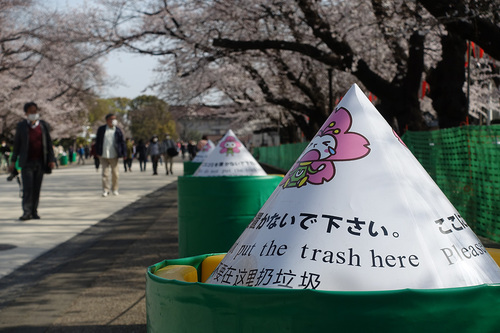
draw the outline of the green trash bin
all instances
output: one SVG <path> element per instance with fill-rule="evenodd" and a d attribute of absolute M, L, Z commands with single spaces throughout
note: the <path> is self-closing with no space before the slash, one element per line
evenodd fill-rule
<path fill-rule="evenodd" d="M 178 177 L 178 215 L 179 237 L 179 257 L 185 257 L 206 253 L 227 252 L 258 212 L 284 177 L 276 175 L 268 175 L 266 176 L 202 177 L 184 176 Z"/>
<path fill-rule="evenodd" d="M 384 291 L 323 291 L 308 289 L 279 289 L 223 285 L 217 285 L 169 280 L 153 275 L 156 270 L 169 265 L 187 265 L 194 266 L 200 275 L 201 263 L 209 254 L 186 258 L 166 260 L 148 268 L 146 275 L 146 296 L 147 332 L 233 333 L 268 332 L 278 333 L 329 332 L 382 332 L 386 333 L 415 332 L 437 333 L 446 332 L 498 332 L 500 325 L 500 284 L 458 288 L 440 289 L 408 289 Z M 277 271 L 273 278 L 278 278 Z"/>
<path fill-rule="evenodd" d="M 63 166 L 67 165 L 68 163 L 68 156 L 66 155 L 62 155 L 60 158 L 60 165 Z"/>
<path fill-rule="evenodd" d="M 202 163 L 189 161 L 184 161 L 183 165 L 184 171 L 184 176 L 193 175 Z"/>

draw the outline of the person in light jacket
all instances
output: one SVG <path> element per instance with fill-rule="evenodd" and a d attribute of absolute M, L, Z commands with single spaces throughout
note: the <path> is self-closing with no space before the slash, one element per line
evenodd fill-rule
<path fill-rule="evenodd" d="M 105 116 L 106 124 L 98 128 L 96 136 L 96 153 L 100 160 L 100 163 L 102 167 L 102 187 L 103 189 L 102 196 L 107 197 L 111 190 L 114 195 L 118 195 L 119 182 L 119 176 L 118 159 L 125 156 L 126 151 L 123 133 L 120 128 L 117 127 L 117 120 L 115 115 L 111 113 Z M 109 169 L 111 169 L 111 188 L 109 182 Z"/>

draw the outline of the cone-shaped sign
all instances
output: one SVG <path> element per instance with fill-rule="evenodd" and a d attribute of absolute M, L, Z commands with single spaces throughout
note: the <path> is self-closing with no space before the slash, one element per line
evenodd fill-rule
<path fill-rule="evenodd" d="M 228 130 L 224 137 L 219 142 L 215 148 L 202 163 L 193 176 L 207 177 L 230 176 L 252 176 L 267 175 L 266 173 L 255 159 L 235 135 L 232 130 Z"/>
<path fill-rule="evenodd" d="M 500 270 L 468 225 L 396 134 L 358 87 L 353 85 L 259 212 L 233 246 L 207 282 L 212 284 L 303 289 L 359 291 L 403 289 L 407 288 L 422 289 L 460 287 L 500 282 Z"/>
<path fill-rule="evenodd" d="M 202 147 L 201 151 L 198 152 L 192 162 L 201 163 L 202 163 L 215 148 L 215 144 L 210 140 L 208 140 L 206 144 Z"/>

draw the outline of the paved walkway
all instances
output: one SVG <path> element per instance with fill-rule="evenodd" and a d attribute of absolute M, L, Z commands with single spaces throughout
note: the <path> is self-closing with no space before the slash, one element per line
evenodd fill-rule
<path fill-rule="evenodd" d="M 146 267 L 164 259 L 177 257 L 177 176 L 165 176 L 164 165 L 159 176 L 152 176 L 151 171 L 139 172 L 137 163 L 132 173 L 120 171 L 120 195 L 103 198 L 101 194 L 101 177 L 89 162 L 87 165 L 60 168 L 44 178 L 39 213 L 42 219 L 22 222 L 17 219 L 22 214 L 17 184 L 0 180 L 0 332 L 146 332 L 146 319 L 144 296 Z M 182 161 L 178 158 L 174 164 L 174 175 L 182 174 Z"/>

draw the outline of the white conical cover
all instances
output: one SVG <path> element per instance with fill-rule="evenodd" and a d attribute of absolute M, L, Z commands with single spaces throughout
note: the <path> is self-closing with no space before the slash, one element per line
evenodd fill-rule
<path fill-rule="evenodd" d="M 394 290 L 407 288 L 422 289 L 460 287 L 500 282 L 500 270 L 474 233 L 412 154 L 359 88 L 354 84 L 276 189 L 233 246 L 207 282 L 213 284 L 252 286 L 275 288 L 312 289 L 346 291 Z"/>
<path fill-rule="evenodd" d="M 232 130 L 228 130 L 224 136 L 219 142 L 215 148 L 205 159 L 193 175 L 193 176 L 206 177 L 231 176 L 254 176 L 267 175 L 260 165 L 240 141 L 236 136 Z"/>
<path fill-rule="evenodd" d="M 206 144 L 202 147 L 201 151 L 198 152 L 192 162 L 201 163 L 202 163 L 215 148 L 215 144 L 210 140 L 208 140 Z"/>

